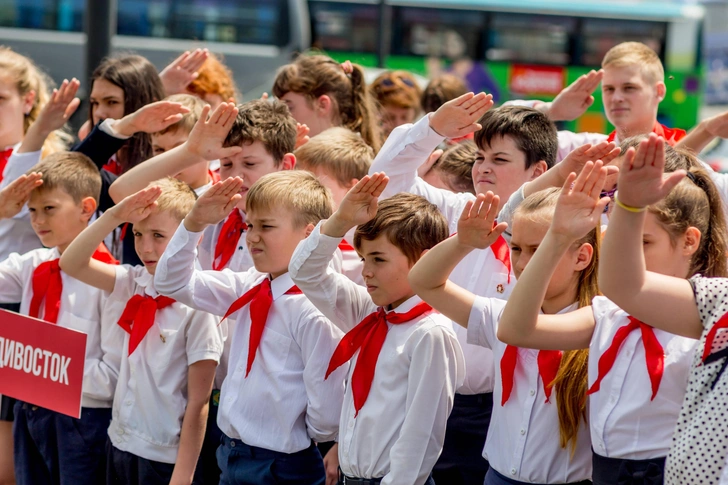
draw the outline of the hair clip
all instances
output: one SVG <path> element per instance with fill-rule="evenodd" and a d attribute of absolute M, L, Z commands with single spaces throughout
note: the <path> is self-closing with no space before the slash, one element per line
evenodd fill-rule
<path fill-rule="evenodd" d="M 342 69 L 346 75 L 351 75 L 353 72 L 353 67 L 352 63 L 348 60 L 344 61 L 340 65 Z"/>
<path fill-rule="evenodd" d="M 699 184 L 697 178 L 693 173 L 688 171 L 686 174 L 686 177 L 692 181 L 695 185 L 699 186 Z"/>

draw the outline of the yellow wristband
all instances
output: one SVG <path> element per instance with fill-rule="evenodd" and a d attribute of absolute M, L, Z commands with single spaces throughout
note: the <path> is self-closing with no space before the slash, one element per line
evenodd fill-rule
<path fill-rule="evenodd" d="M 618 198 L 617 192 L 616 194 L 615 192 L 614 200 L 616 205 L 621 208 L 629 212 L 636 213 L 640 213 L 646 211 L 647 207 L 635 207 L 629 206 L 621 202 Z"/>

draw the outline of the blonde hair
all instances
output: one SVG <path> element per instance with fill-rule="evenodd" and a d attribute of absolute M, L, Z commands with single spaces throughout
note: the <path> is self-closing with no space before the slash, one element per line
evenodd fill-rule
<path fill-rule="evenodd" d="M 559 419 L 559 441 L 562 448 L 570 446 L 572 456 L 576 449 L 579 427 L 586 422 L 586 396 L 588 385 L 588 349 L 565 351 L 556 377 L 552 383 L 556 393 L 556 402 Z M 573 246 L 577 248 L 585 244 L 590 244 L 594 251 L 589 265 L 579 273 L 577 291 L 577 301 L 579 309 L 591 305 L 593 298 L 599 295 L 598 282 L 598 263 L 601 239 L 600 229 L 596 227 Z M 525 199 L 515 212 L 514 217 L 524 217 L 528 219 L 549 224 L 552 219 L 561 189 L 553 188 L 535 193 Z"/>
<path fill-rule="evenodd" d="M 218 95 L 222 98 L 223 102 L 228 102 L 231 97 L 234 102 L 238 94 L 233 75 L 231 71 L 223 62 L 222 56 L 219 57 L 212 53 L 208 53 L 208 57 L 198 71 L 198 76 L 188 85 L 188 90 L 197 96 L 202 97 L 207 94 L 213 94 Z"/>
<path fill-rule="evenodd" d="M 59 189 L 71 196 L 76 204 L 80 203 L 84 198 L 92 197 L 98 205 L 102 186 L 102 180 L 98 169 L 91 159 L 79 152 L 60 151 L 46 157 L 28 171 L 27 173 L 38 172 L 42 174 L 42 185 L 34 189 L 35 192 L 42 192 L 55 189 Z"/>
<path fill-rule="evenodd" d="M 197 196 L 193 189 L 187 184 L 172 177 L 167 177 L 151 182 L 148 186 L 158 186 L 163 190 L 157 201 L 157 212 L 168 212 L 177 220 L 182 221 L 191 210 L 195 203 Z"/>
<path fill-rule="evenodd" d="M 330 128 L 315 136 L 309 141 L 300 147 L 294 152 L 297 162 L 297 167 L 306 170 L 312 170 L 319 167 L 323 169 L 338 182 L 342 187 L 348 187 L 352 179 L 360 179 L 367 175 L 374 158 L 374 150 L 364 142 L 359 135 L 346 128 L 340 127 Z"/>
<path fill-rule="evenodd" d="M 292 171 L 281 171 L 268 174 L 260 178 L 250 189 L 247 195 L 246 202 L 247 212 L 251 213 L 256 211 L 283 207 L 292 213 L 295 227 L 301 227 L 310 224 L 315 224 L 324 219 L 328 219 L 333 212 L 333 201 L 330 191 L 310 172 L 294 170 Z"/>
<path fill-rule="evenodd" d="M 381 146 L 382 135 L 378 125 L 376 105 L 367 88 L 363 69 L 354 63 L 352 73 L 346 74 L 341 64 L 324 55 L 301 55 L 294 62 L 281 67 L 278 71 L 273 88 L 274 95 L 279 98 L 290 92 L 298 93 L 306 96 L 310 102 L 324 95 L 329 96 L 334 104 L 336 116 L 334 122 L 361 134 L 362 138 L 377 152 Z"/>
<path fill-rule="evenodd" d="M 175 133 L 181 130 L 186 133 L 189 134 L 194 126 L 201 116 L 202 110 L 206 104 L 203 100 L 196 96 L 185 94 L 177 94 L 166 97 L 164 101 L 176 102 L 181 104 L 191 111 L 183 115 L 181 120 L 152 135 L 162 135 L 168 133 Z"/>
<path fill-rule="evenodd" d="M 379 103 L 382 107 L 391 106 L 406 109 L 414 109 L 416 113 L 420 113 L 422 91 L 413 75 L 406 71 L 396 70 L 398 71 L 386 71 L 379 75 L 373 82 L 370 87 L 370 91 L 372 95 Z"/>
<path fill-rule="evenodd" d="M 32 91 L 36 93 L 32 107 L 24 119 L 23 134 L 27 133 L 28 129 L 37 119 L 43 109 L 50 99 L 50 88 L 53 84 L 49 77 L 44 73 L 28 58 L 5 46 L 0 46 L 0 73 L 15 85 L 19 94 L 22 98 Z M 47 137 L 42 149 L 42 157 L 67 149 L 72 140 L 71 135 L 60 130 L 56 130 Z"/>
<path fill-rule="evenodd" d="M 623 42 L 611 48 L 605 55 L 602 61 L 602 68 L 605 69 L 611 67 L 627 67 L 636 66 L 640 67 L 645 80 L 652 84 L 659 82 L 664 81 L 664 68 L 660 59 L 656 52 L 645 44 L 638 42 Z"/>

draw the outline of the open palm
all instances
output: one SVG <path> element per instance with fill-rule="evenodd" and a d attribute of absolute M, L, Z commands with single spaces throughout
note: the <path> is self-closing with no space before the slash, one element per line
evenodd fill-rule
<path fill-rule="evenodd" d="M 489 191 L 485 194 L 479 194 L 474 201 L 468 201 L 464 209 L 458 222 L 458 230 L 457 235 L 458 241 L 461 245 L 481 249 L 485 249 L 495 242 L 507 227 L 506 223 L 495 224 L 495 218 L 498 214 L 499 198 Z"/>
<path fill-rule="evenodd" d="M 365 223 L 374 218 L 377 212 L 378 204 L 378 199 L 389 181 L 388 177 L 383 173 L 376 173 L 372 175 L 363 177 L 346 195 L 339 206 L 337 213 L 337 217 L 342 220 L 353 226 L 360 225 Z"/>
<path fill-rule="evenodd" d="M 581 239 L 598 225 L 605 207 L 610 201 L 609 197 L 600 197 L 607 175 L 607 170 L 600 160 L 596 162 L 588 162 L 577 178 L 574 172 L 568 176 L 558 200 L 550 230 L 554 233 L 572 240 Z"/>

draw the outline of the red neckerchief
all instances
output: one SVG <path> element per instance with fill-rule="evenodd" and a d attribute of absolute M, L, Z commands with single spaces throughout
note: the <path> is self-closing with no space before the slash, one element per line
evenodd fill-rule
<path fill-rule="evenodd" d="M 653 127 L 652 132 L 664 138 L 667 143 L 671 146 L 675 146 L 686 134 L 686 131 L 678 128 L 669 128 L 656 121 Z M 607 142 L 613 142 L 616 138 L 616 129 L 608 135 Z"/>
<path fill-rule="evenodd" d="M 553 388 L 553 382 L 557 375 L 561 363 L 562 355 L 562 351 L 542 350 L 538 352 L 537 362 L 538 368 L 547 402 L 548 404 Z M 500 362 L 501 376 L 502 385 L 503 389 L 502 393 L 501 406 L 505 405 L 509 398 L 513 389 L 515 369 L 518 355 L 518 348 L 508 344 Z"/>
<path fill-rule="evenodd" d="M 12 147 L 0 152 L 0 183 L 3 179 L 3 174 L 8 161 L 13 152 L 13 148 Z"/>

